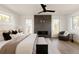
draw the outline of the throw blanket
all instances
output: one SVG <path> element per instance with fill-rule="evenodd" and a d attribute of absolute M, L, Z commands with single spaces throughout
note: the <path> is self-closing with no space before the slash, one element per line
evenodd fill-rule
<path fill-rule="evenodd" d="M 27 37 L 28 37 L 28 35 L 26 36 L 21 36 L 17 37 L 14 39 L 13 39 L 2 47 L 0 51 L 0 54 L 15 54 L 16 52 L 16 48 L 19 43 L 24 39 Z"/>

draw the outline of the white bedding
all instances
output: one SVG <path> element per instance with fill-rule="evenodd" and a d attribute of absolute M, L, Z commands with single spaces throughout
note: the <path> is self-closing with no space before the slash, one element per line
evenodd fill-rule
<path fill-rule="evenodd" d="M 18 36 L 24 35 L 20 33 L 21 34 L 13 35 L 13 38 L 11 35 L 12 39 L 10 40 L 5 41 L 5 40 L 0 38 L 1 42 L 0 40 L 0 49 L 7 43 L 14 39 Z M 2 36 L 1 35 L 1 37 L 2 37 Z"/>
<path fill-rule="evenodd" d="M 8 41 L 3 40 L 1 41 L 0 42 L 0 49 L 7 43 L 11 41 L 12 40 L 6 40 Z"/>
<path fill-rule="evenodd" d="M 33 53 L 34 43 L 35 45 L 35 40 L 37 36 L 37 34 L 32 34 L 30 35 L 18 44 L 16 48 L 16 54 L 32 54 Z M 12 40 L 7 40 L 9 41 L 1 41 L 0 44 L 0 49 L 7 43 L 11 41 Z"/>
<path fill-rule="evenodd" d="M 0 44 L 0 50 L 2 47 L 3 46 L 10 41 L 1 41 Z"/>
<path fill-rule="evenodd" d="M 32 54 L 33 53 L 33 49 L 36 37 L 37 37 L 37 34 L 32 34 L 29 36 L 21 42 L 19 43 L 16 49 L 16 54 Z"/>

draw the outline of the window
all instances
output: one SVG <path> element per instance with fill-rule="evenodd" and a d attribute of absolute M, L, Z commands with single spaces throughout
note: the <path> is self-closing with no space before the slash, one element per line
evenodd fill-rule
<path fill-rule="evenodd" d="M 57 35 L 59 32 L 59 17 L 52 17 L 52 37 L 57 36 Z"/>
<path fill-rule="evenodd" d="M 6 30 L 15 29 L 16 27 L 15 20 L 16 20 L 14 15 L 4 12 L 0 12 L 0 30 Z"/>
<path fill-rule="evenodd" d="M 26 19 L 26 33 L 30 34 L 31 32 L 32 34 L 32 19 Z"/>
<path fill-rule="evenodd" d="M 0 21 L 7 22 L 9 22 L 10 17 L 8 15 L 0 14 Z"/>
<path fill-rule="evenodd" d="M 75 16 L 74 18 L 73 16 L 72 25 L 72 29 L 77 30 L 75 31 L 79 30 L 79 16 Z"/>

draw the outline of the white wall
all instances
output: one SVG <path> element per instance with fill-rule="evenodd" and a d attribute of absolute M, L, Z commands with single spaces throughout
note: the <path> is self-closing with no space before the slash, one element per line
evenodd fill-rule
<path fill-rule="evenodd" d="M 32 15 L 21 15 L 23 16 L 19 16 L 17 22 L 17 29 L 21 29 L 26 35 L 26 30 L 27 26 L 26 23 L 26 19 L 31 19 L 33 23 L 33 27 L 32 30 L 33 28 L 32 33 L 34 33 L 34 16 Z"/>

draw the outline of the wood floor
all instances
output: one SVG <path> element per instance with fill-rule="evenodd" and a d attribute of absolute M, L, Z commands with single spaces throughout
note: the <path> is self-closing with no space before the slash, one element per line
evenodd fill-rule
<path fill-rule="evenodd" d="M 46 38 L 46 40 L 48 43 L 48 50 L 49 54 L 79 54 L 79 44 L 73 43 L 69 41 L 61 41 L 57 39 L 52 39 Z"/>

